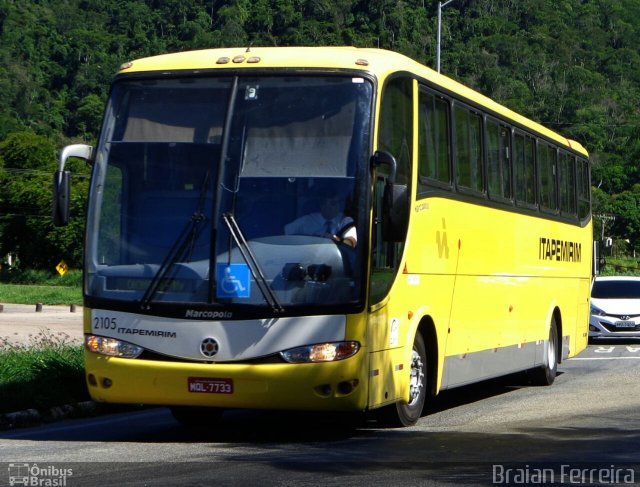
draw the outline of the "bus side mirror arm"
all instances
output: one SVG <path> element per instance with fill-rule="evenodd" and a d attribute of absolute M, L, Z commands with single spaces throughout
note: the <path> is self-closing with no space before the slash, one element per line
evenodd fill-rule
<path fill-rule="evenodd" d="M 397 162 L 393 155 L 385 151 L 376 151 L 372 157 L 371 163 L 374 168 L 383 164 L 389 166 L 389 176 L 385 184 L 382 205 L 382 237 L 385 241 L 392 242 L 400 242 L 405 240 L 408 223 L 409 197 L 407 184 L 396 184 Z"/>
<path fill-rule="evenodd" d="M 65 169 L 66 162 L 69 157 L 77 157 L 92 162 L 93 150 L 91 146 L 83 144 L 75 144 L 66 147 L 61 151 L 58 170 L 54 173 L 53 190 L 53 208 L 52 215 L 54 226 L 64 226 L 68 224 L 70 213 L 71 172 Z"/>
<path fill-rule="evenodd" d="M 373 155 L 371 159 L 371 165 L 373 169 L 381 165 L 389 166 L 389 173 L 388 182 L 395 183 L 397 168 L 397 164 L 396 160 L 394 156 L 388 152 L 384 151 L 376 151 Z"/>

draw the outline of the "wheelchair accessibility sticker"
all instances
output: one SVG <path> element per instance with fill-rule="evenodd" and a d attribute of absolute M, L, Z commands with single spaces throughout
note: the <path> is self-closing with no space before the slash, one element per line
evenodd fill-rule
<path fill-rule="evenodd" d="M 216 296 L 219 298 L 250 298 L 250 271 L 248 265 L 240 263 L 238 264 L 217 264 L 216 271 L 217 285 Z"/>

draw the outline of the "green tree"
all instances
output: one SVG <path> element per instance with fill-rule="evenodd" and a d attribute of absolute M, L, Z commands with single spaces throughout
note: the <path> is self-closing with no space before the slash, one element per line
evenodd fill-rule
<path fill-rule="evenodd" d="M 75 168 L 84 179 L 76 178 L 72 206 L 74 216 L 69 226 L 59 229 L 52 226 L 51 215 L 52 173 L 56 165 L 54 145 L 50 140 L 30 132 L 17 132 L 9 135 L 4 141 L 0 142 L 0 185 L 3 189 L 0 205 L 1 210 L 0 225 L 0 255 L 16 251 L 23 266 L 30 268 L 53 269 L 56 263 L 63 259 L 72 267 L 80 267 L 82 262 L 83 218 L 87 187 L 86 169 L 77 163 Z"/>
<path fill-rule="evenodd" d="M 619 238 L 629 240 L 633 249 L 640 252 L 640 184 L 635 184 L 631 189 L 623 192 L 615 196 L 612 201 L 612 206 L 616 219 L 613 229 L 615 235 Z"/>
<path fill-rule="evenodd" d="M 78 107 L 76 114 L 76 118 L 78 131 L 84 135 L 83 139 L 87 140 L 91 139 L 92 135 L 96 133 L 101 124 L 104 108 L 104 102 L 101 97 L 95 94 L 90 94 L 83 98 Z"/>
<path fill-rule="evenodd" d="M 436 1 L 413 0 L 50 0 L 46 2 L 0 0 L 0 144 L 15 133 L 28 131 L 55 142 L 56 148 L 75 140 L 96 140 L 110 81 L 120 64 L 139 57 L 185 50 L 227 46 L 292 45 L 349 45 L 397 50 L 429 66 L 435 65 Z M 593 156 L 593 183 L 611 200 L 624 201 L 640 179 L 640 71 L 637 67 L 640 61 L 640 3 L 636 0 L 457 0 L 443 10 L 442 39 L 442 73 L 496 99 L 501 103 L 583 144 Z M 32 178 L 35 174 L 17 173 L 11 164 L 1 177 Z M 74 190 L 87 182 L 74 176 Z M 8 194 L 3 187 L 0 204 L 5 205 Z M 6 225 L 9 216 L 2 214 L 0 225 Z M 614 231 L 627 232 L 626 227 L 618 226 Z M 620 204 L 628 213 L 634 207 Z M 38 202 L 36 197 L 23 204 Z M 54 229 L 55 236 L 64 230 Z"/>

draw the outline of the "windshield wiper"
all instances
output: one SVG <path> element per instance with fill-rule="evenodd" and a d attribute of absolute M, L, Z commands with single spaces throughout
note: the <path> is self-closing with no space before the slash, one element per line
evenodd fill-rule
<path fill-rule="evenodd" d="M 234 109 L 238 88 L 239 80 L 238 76 L 235 76 L 231 87 L 222 134 L 220 161 L 217 177 L 218 184 L 215 193 L 211 231 L 210 259 L 209 280 L 209 302 L 215 302 L 215 290 L 217 283 L 213 266 L 216 261 L 218 228 L 222 202 L 222 192 L 224 185 L 231 133 L 231 127 L 234 115 Z"/>
<path fill-rule="evenodd" d="M 207 219 L 202 210 L 209 181 L 209 172 L 208 170 L 199 196 L 197 207 L 182 231 L 167 254 L 146 290 L 141 300 L 141 309 L 148 309 L 153 298 L 168 278 L 169 271 L 176 262 L 182 261 L 186 262 L 190 260 L 196 241 L 204 227 L 203 223 Z"/>
<path fill-rule="evenodd" d="M 245 237 L 232 214 L 227 213 L 223 215 L 223 219 L 240 252 L 257 284 L 265 300 L 275 313 L 282 313 L 284 309 L 278 300 L 275 294 L 269 285 L 265 276 L 258 262 L 250 248 Z"/>

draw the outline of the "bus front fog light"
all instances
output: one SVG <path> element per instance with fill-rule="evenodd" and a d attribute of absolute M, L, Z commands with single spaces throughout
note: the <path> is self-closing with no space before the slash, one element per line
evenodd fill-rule
<path fill-rule="evenodd" d="M 87 335 L 85 338 L 85 348 L 89 351 L 97 354 L 114 357 L 129 358 L 136 358 L 143 352 L 143 348 L 125 341 L 123 341 L 112 338 L 93 335 Z"/>
<path fill-rule="evenodd" d="M 333 342 L 298 347 L 281 352 L 282 359 L 290 363 L 302 363 L 327 362 L 343 360 L 356 354 L 359 350 L 360 346 L 359 342 L 351 341 Z"/>
<path fill-rule="evenodd" d="M 315 389 L 316 391 L 320 396 L 327 397 L 331 396 L 332 392 L 332 386 L 328 384 L 323 384 L 325 385 L 316 386 Z"/>
<path fill-rule="evenodd" d="M 352 379 L 354 380 L 340 382 L 338 385 L 338 390 L 341 394 L 346 395 L 351 393 L 357 386 L 359 382 L 358 379 Z"/>

